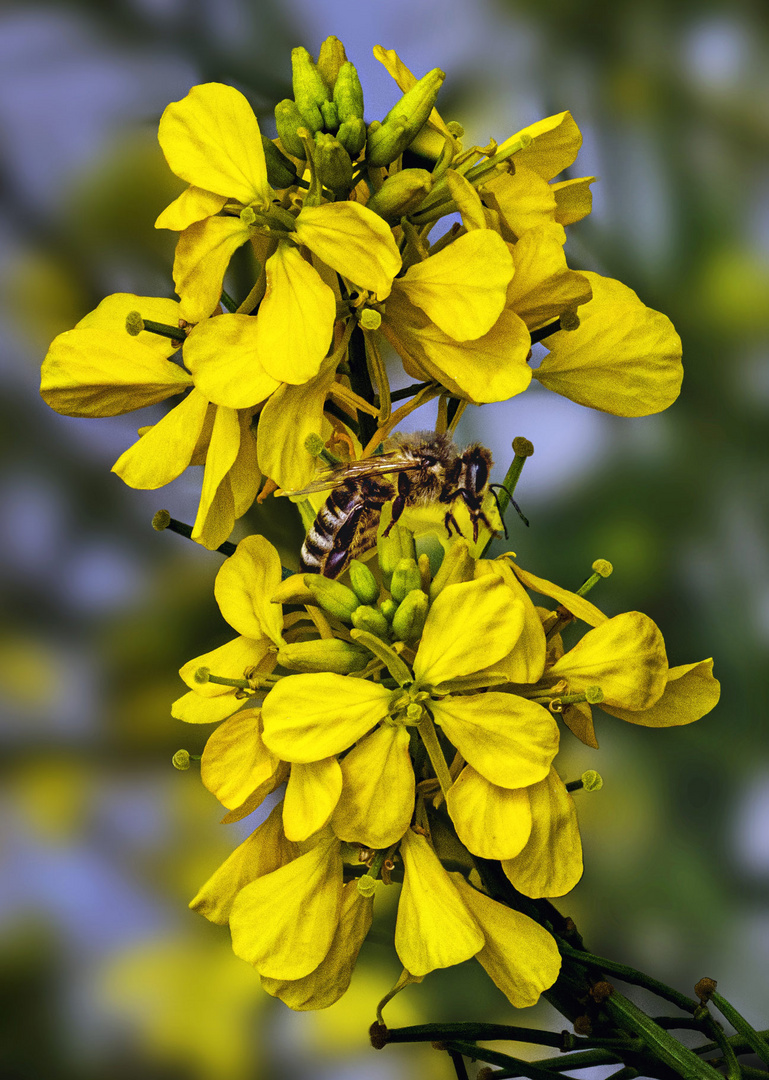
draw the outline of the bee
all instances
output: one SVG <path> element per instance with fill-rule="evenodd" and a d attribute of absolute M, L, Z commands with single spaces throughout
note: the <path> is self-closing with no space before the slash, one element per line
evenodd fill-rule
<path fill-rule="evenodd" d="M 302 547 L 301 570 L 335 578 L 342 574 L 351 560 L 375 546 L 381 513 L 387 503 L 392 501 L 392 517 L 383 534 L 388 534 L 407 508 L 436 503 L 446 505 L 444 523 L 448 536 L 461 533 L 452 506 L 460 499 L 468 509 L 475 542 L 481 524 L 493 528 L 482 507 L 493 462 L 490 451 L 476 442 L 461 452 L 446 433 L 422 432 L 394 435 L 395 449 L 380 455 L 344 464 L 330 470 L 304 489 L 286 493 L 298 495 L 331 488 L 331 493 L 319 511 Z"/>

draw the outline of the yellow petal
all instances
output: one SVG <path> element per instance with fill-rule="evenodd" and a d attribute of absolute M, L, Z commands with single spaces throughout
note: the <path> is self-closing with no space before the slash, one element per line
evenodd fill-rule
<path fill-rule="evenodd" d="M 548 675 L 555 679 L 566 679 L 571 693 L 584 692 L 591 686 L 600 686 L 608 706 L 637 710 L 649 708 L 660 698 L 666 686 L 668 666 L 663 637 L 655 623 L 643 613 L 629 612 L 613 617 L 589 632 L 570 650 L 551 667 Z"/>
<path fill-rule="evenodd" d="M 620 416 L 644 416 L 664 410 L 678 397 L 683 376 L 681 342 L 670 320 L 664 315 L 645 306 L 633 291 L 621 283 L 586 271 L 593 290 L 593 299 L 579 310 L 580 326 L 574 331 L 561 331 L 547 338 L 549 352 L 535 374 L 542 385 L 580 404 Z"/>
<path fill-rule="evenodd" d="M 157 489 L 178 477 L 190 463 L 200 434 L 203 428 L 209 403 L 194 387 L 190 394 L 169 412 L 120 457 L 112 469 L 129 486 L 140 489 Z"/>
<path fill-rule="evenodd" d="M 558 728 L 550 712 L 541 706 L 512 694 L 489 692 L 482 694 L 435 699 L 430 702 L 430 709 L 448 738 L 466 761 L 491 782 L 505 788 L 521 788 L 543 779 L 547 774 L 558 747 Z"/>
<path fill-rule="evenodd" d="M 242 702 L 235 699 L 233 694 L 207 698 L 202 697 L 194 691 L 190 691 L 174 702 L 171 708 L 172 717 L 191 723 L 218 723 L 239 709 Z"/>
<path fill-rule="evenodd" d="M 173 271 L 175 286 L 181 301 L 180 305 L 182 317 L 190 323 L 197 323 L 211 315 L 219 305 L 224 277 L 234 251 L 249 239 L 251 231 L 238 217 L 210 217 L 191 225 L 180 234 L 176 249 Z"/>
<path fill-rule="evenodd" d="M 240 429 L 240 444 L 237 457 L 228 475 L 232 489 L 236 519 L 241 517 L 252 505 L 258 493 L 262 477 L 258 462 L 256 437 L 251 426 L 251 415 L 249 410 L 241 410 L 238 414 Z"/>
<path fill-rule="evenodd" d="M 565 227 L 582 219 L 590 214 L 592 210 L 592 193 L 589 186 L 598 178 L 594 177 L 585 177 L 565 181 L 552 185 L 552 190 L 556 200 L 555 220 Z"/>
<path fill-rule="evenodd" d="M 260 367 L 274 379 L 293 384 L 303 383 L 317 375 L 331 343 L 336 307 L 334 294 L 311 265 L 303 259 L 297 248 L 282 242 L 266 264 L 267 290 L 257 315 L 254 348 Z"/>
<path fill-rule="evenodd" d="M 484 936 L 464 905 L 455 886 L 425 838 L 409 829 L 404 836 L 400 848 L 405 870 L 404 882 L 399 902 L 395 934 L 395 947 L 402 964 L 412 975 L 423 976 L 434 969 L 452 966 L 474 956 L 484 946 Z"/>
<path fill-rule="evenodd" d="M 561 957 L 554 939 L 545 929 L 528 917 L 501 904 L 475 889 L 459 873 L 453 872 L 451 877 L 463 901 L 483 931 L 486 945 L 475 957 L 515 1008 L 527 1007 L 535 1004 L 543 991 L 553 985 L 561 968 Z"/>
<path fill-rule="evenodd" d="M 260 665 L 268 654 L 271 639 L 261 635 L 257 638 L 238 637 L 213 650 L 192 659 L 179 670 L 179 675 L 186 684 L 199 695 L 205 697 L 216 697 L 225 694 L 234 695 L 234 688 L 210 682 L 199 683 L 194 676 L 201 667 L 208 668 L 211 673 L 216 676 L 237 679 L 242 679 L 246 670 Z"/>
<path fill-rule="evenodd" d="M 529 229 L 544 225 L 555 221 L 556 202 L 550 185 L 533 170 L 517 163 L 515 174 L 504 173 L 485 183 L 482 190 L 482 194 L 491 207 L 499 212 L 505 223 L 516 237 L 520 237 Z"/>
<path fill-rule="evenodd" d="M 580 741 L 594 749 L 600 748 L 595 732 L 591 706 L 586 702 L 578 702 L 565 706 L 561 714 L 561 718 L 569 729 Z"/>
<path fill-rule="evenodd" d="M 373 849 L 383 849 L 397 842 L 409 827 L 414 808 L 415 780 L 409 752 L 410 737 L 406 727 L 384 724 L 365 738 L 342 759 L 341 766 L 343 778 L 342 794 L 331 821 L 335 834 L 342 840 L 365 845 Z"/>
<path fill-rule="evenodd" d="M 518 854 L 527 841 L 531 830 L 531 812 L 526 788 L 508 789 L 490 783 L 468 764 L 462 771 L 448 792 L 446 805 L 460 840 L 473 854 L 486 859 L 508 859 Z"/>
<path fill-rule="evenodd" d="M 563 896 L 577 884 L 583 872 L 582 849 L 576 810 L 573 799 L 555 770 L 551 769 L 549 775 L 541 782 L 529 788 L 532 818 L 532 828 L 530 838 L 520 854 L 513 859 L 501 862 L 504 872 L 516 889 L 532 898 Z"/>
<path fill-rule="evenodd" d="M 258 709 L 247 709 L 239 712 L 223 723 L 209 736 L 201 760 L 201 778 L 204 784 L 224 806 L 230 809 L 240 806 L 254 792 L 272 778 L 278 767 L 278 760 L 264 745 L 261 734 L 260 716 Z"/>
<path fill-rule="evenodd" d="M 287 675 L 270 692 L 263 703 L 263 715 L 266 743 L 282 760 L 305 763 L 336 755 L 349 747 L 387 715 L 391 692 L 381 685 L 332 673 Z"/>
<path fill-rule="evenodd" d="M 344 201 L 303 208 L 296 222 L 295 236 L 299 243 L 304 244 L 324 262 L 359 287 L 375 293 L 378 300 L 383 300 L 389 295 L 393 279 L 401 267 L 401 257 L 390 228 L 381 217 L 357 203 Z"/>
<path fill-rule="evenodd" d="M 271 198 L 259 125 L 246 98 L 233 87 L 217 83 L 207 83 L 193 87 L 185 98 L 166 107 L 160 122 L 158 139 L 169 166 L 176 175 L 193 185 L 246 204 L 253 202 L 267 203 Z"/>
<path fill-rule="evenodd" d="M 252 638 L 267 638 L 276 644 L 282 643 L 283 618 L 281 605 L 272 603 L 271 599 L 281 582 L 282 576 L 280 558 L 277 551 L 264 536 L 252 535 L 240 541 L 235 552 L 220 569 L 215 582 L 214 593 L 224 618 L 240 633 Z"/>
<path fill-rule="evenodd" d="M 84 316 L 76 325 L 76 329 L 98 329 L 107 330 L 115 334 L 126 334 L 126 317 L 131 312 L 138 311 L 143 318 L 163 323 L 173 327 L 178 326 L 179 314 L 179 305 L 178 301 L 160 297 L 150 297 L 127 293 L 116 293 L 105 297 L 96 308 Z M 178 347 L 171 339 L 144 330 L 131 339 L 139 342 L 160 356 L 170 356 Z"/>
<path fill-rule="evenodd" d="M 194 376 L 196 386 L 209 400 L 221 405 L 239 409 L 254 406 L 264 400 L 278 388 L 279 383 L 266 372 L 259 361 L 257 351 L 257 319 L 252 316 L 233 314 L 224 314 L 201 323 L 191 331 L 185 344 L 184 353 L 185 363 Z"/>
<path fill-rule="evenodd" d="M 327 955 L 317 968 L 303 979 L 291 981 L 283 981 L 261 977 L 262 986 L 271 995 L 279 998 L 290 1008 L 301 1011 L 327 1008 L 341 998 L 349 986 L 359 951 L 369 931 L 373 917 L 373 897 L 363 896 L 357 888 L 357 880 L 347 882 L 343 889 L 338 926 Z"/>
<path fill-rule="evenodd" d="M 513 261 L 507 246 L 500 236 L 488 229 L 478 229 L 459 237 L 441 251 L 421 262 L 415 263 L 397 283 L 397 288 L 405 293 L 411 303 L 421 308 L 442 331 L 458 342 L 477 338 L 487 333 L 498 319 L 505 305 L 507 287 L 513 275 Z"/>
<path fill-rule="evenodd" d="M 222 406 L 218 406 L 208 449 L 198 512 L 192 531 L 192 538 L 210 549 L 215 549 L 229 536 L 234 524 L 234 504 L 229 483 L 225 481 L 226 475 L 236 459 L 240 443 L 240 427 L 236 411 Z M 216 500 L 224 486 L 226 497 L 224 501 Z"/>
<path fill-rule="evenodd" d="M 238 894 L 230 914 L 233 949 L 237 955 L 255 966 L 262 976 L 283 980 L 301 979 L 315 969 L 327 955 L 337 929 L 343 884 L 340 842 L 333 838 L 321 842 L 295 860 L 245 886 Z"/>
<path fill-rule="evenodd" d="M 510 651 L 520 636 L 524 614 L 523 603 L 515 598 L 502 580 L 494 576 L 487 576 L 473 581 L 450 584 L 443 589 L 431 606 L 414 663 L 414 672 L 417 683 L 436 686 L 447 680 L 477 671 L 492 664 Z"/>
<path fill-rule="evenodd" d="M 546 118 L 526 127 L 501 144 L 499 151 L 503 150 L 507 144 L 517 142 L 524 133 L 533 139 L 530 145 L 516 153 L 513 159 L 517 172 L 519 166 L 525 166 L 535 172 L 545 180 L 551 179 L 574 162 L 582 142 L 581 134 L 570 113 L 566 111 Z"/>
<path fill-rule="evenodd" d="M 165 209 L 158 217 L 155 222 L 155 228 L 162 228 L 181 232 L 192 224 L 219 213 L 227 201 L 227 197 L 191 185 L 186 189 L 171 203 Z"/>
<path fill-rule="evenodd" d="M 331 357 L 322 363 L 318 375 L 299 385 L 281 384 L 262 409 L 257 430 L 258 457 L 263 472 L 285 489 L 302 489 L 314 479 L 317 469 L 317 459 L 306 451 L 305 442 L 308 436 L 322 433 L 324 425 L 323 407 L 329 391 L 334 382 L 336 363 Z"/>
<path fill-rule="evenodd" d="M 586 275 L 570 270 L 567 265 L 558 226 L 550 223 L 526 231 L 512 249 L 516 272 L 507 291 L 507 302 L 526 323 L 529 329 L 534 329 L 556 318 L 564 312 L 574 310 L 591 299 L 592 290 Z"/>
<path fill-rule="evenodd" d="M 388 297 L 382 331 L 407 364 L 410 358 L 429 376 L 458 396 L 478 403 L 505 400 L 525 390 L 531 381 L 532 373 L 527 362 L 530 346 L 530 334 L 524 322 L 512 311 L 504 310 L 492 329 L 480 338 L 460 343 L 443 332 L 418 308 L 410 303 L 399 289 Z"/>
<path fill-rule="evenodd" d="M 494 574 L 501 578 L 512 593 L 514 601 L 523 605 L 523 624 L 520 636 L 508 654 L 489 666 L 504 671 L 509 681 L 515 683 L 536 683 L 541 677 L 545 668 L 546 650 L 546 641 L 540 617 L 529 595 L 515 576 L 507 562 L 503 560 L 477 560 L 474 573 L 476 578 Z"/>
<path fill-rule="evenodd" d="M 314 763 L 292 765 L 283 805 L 284 829 L 288 838 L 295 841 L 306 840 L 326 824 L 339 800 L 342 789 L 342 771 L 335 757 L 331 757 Z"/>
<path fill-rule="evenodd" d="M 720 683 L 712 675 L 713 661 L 709 659 L 697 663 L 669 668 L 665 690 L 659 700 L 649 708 L 639 711 L 633 711 L 606 706 L 602 702 L 600 707 L 609 714 L 638 725 L 650 727 L 667 727 L 684 725 L 696 721 L 713 709 L 720 698 Z"/>
<path fill-rule="evenodd" d="M 519 580 L 528 588 L 538 593 L 555 599 L 570 612 L 578 618 L 591 626 L 596 627 L 607 621 L 608 617 L 595 606 L 584 598 L 563 588 L 537 576 L 522 568 L 508 557 L 508 563 Z"/>
<path fill-rule="evenodd" d="M 296 858 L 298 854 L 296 846 L 285 838 L 282 827 L 282 805 L 278 803 L 267 818 L 228 858 L 202 887 L 191 902 L 190 908 L 199 912 L 212 922 L 226 925 L 234 899 L 244 886 L 264 875 L 271 873 Z"/>
<path fill-rule="evenodd" d="M 63 415 L 87 417 L 115 416 L 162 401 L 174 394 L 179 394 L 192 384 L 192 378 L 180 366 L 166 359 L 164 354 L 126 333 L 95 328 L 76 328 L 56 336 L 43 362 L 40 393 L 48 405 Z"/>

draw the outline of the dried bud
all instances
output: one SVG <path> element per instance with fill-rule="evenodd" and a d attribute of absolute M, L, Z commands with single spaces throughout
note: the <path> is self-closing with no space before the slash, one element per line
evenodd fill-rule
<path fill-rule="evenodd" d="M 717 981 L 708 977 L 704 977 L 698 981 L 694 988 L 695 993 L 704 1006 L 709 1001 L 717 987 Z"/>

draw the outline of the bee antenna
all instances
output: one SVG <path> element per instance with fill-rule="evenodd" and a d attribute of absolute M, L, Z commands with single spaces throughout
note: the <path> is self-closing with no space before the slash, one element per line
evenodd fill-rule
<path fill-rule="evenodd" d="M 512 505 L 520 518 L 527 527 L 530 527 L 530 522 L 521 510 L 519 506 L 508 490 L 503 484 L 489 484 L 489 488 L 494 496 L 503 526 L 504 530 L 505 539 L 507 539 L 508 535 L 498 497 L 493 489 L 497 488 L 505 491 L 509 498 Z"/>

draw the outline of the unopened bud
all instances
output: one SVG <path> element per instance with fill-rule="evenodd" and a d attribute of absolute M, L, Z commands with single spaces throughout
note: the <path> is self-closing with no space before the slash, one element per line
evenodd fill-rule
<path fill-rule="evenodd" d="M 416 552 L 412 533 L 402 525 L 394 525 L 388 535 L 380 534 L 377 543 L 379 563 L 385 585 L 389 590 L 394 570 L 402 558 L 416 559 Z"/>
<path fill-rule="evenodd" d="M 350 580 L 352 588 L 363 604 L 371 605 L 375 603 L 379 596 L 380 588 L 371 570 L 363 563 L 356 559 L 352 559 L 349 568 Z"/>
<path fill-rule="evenodd" d="M 364 669 L 370 658 L 370 653 L 346 641 L 334 638 L 323 638 L 310 641 L 296 642 L 282 645 L 278 650 L 277 657 L 278 664 L 293 671 L 308 673 L 324 672 L 326 671 L 344 675 Z"/>
<path fill-rule="evenodd" d="M 430 115 L 446 74 L 437 68 L 429 72 L 412 87 L 388 113 L 380 127 L 369 130 L 366 160 L 373 167 L 389 165 L 410 145 Z"/>
<path fill-rule="evenodd" d="M 397 602 L 390 597 L 388 597 L 381 602 L 380 607 L 381 612 L 389 622 L 392 622 L 393 617 L 399 606 Z"/>
<path fill-rule="evenodd" d="M 324 122 L 320 107 L 330 99 L 329 91 L 311 56 L 305 48 L 300 46 L 292 49 L 292 64 L 294 99 L 298 110 L 313 133 L 323 130 Z"/>
<path fill-rule="evenodd" d="M 343 43 L 336 36 L 329 36 L 322 43 L 319 52 L 316 68 L 327 88 L 330 92 L 334 90 L 341 68 L 348 63 Z"/>
<path fill-rule="evenodd" d="M 356 629 L 365 631 L 379 638 L 389 638 L 389 625 L 386 618 L 377 608 L 367 605 L 360 605 L 352 614 L 352 624 Z"/>
<path fill-rule="evenodd" d="M 433 175 L 424 169 L 413 168 L 400 171 L 387 179 L 378 192 L 372 195 L 367 204 L 368 208 L 392 224 L 418 207 L 432 188 L 434 181 Z"/>
<path fill-rule="evenodd" d="M 472 580 L 474 573 L 474 561 L 470 555 L 468 542 L 463 538 L 457 538 L 445 553 L 441 565 L 436 574 L 430 587 L 429 596 L 431 601 L 435 599 L 445 586 L 460 582 L 464 582 Z"/>
<path fill-rule="evenodd" d="M 364 115 L 364 100 L 362 87 L 355 66 L 348 61 L 340 67 L 333 89 L 333 100 L 336 106 L 340 124 L 356 119 L 362 119 Z"/>
<path fill-rule="evenodd" d="M 316 170 L 321 181 L 326 187 L 335 192 L 348 192 L 352 182 L 352 162 L 350 156 L 338 140 L 331 134 L 318 133 L 315 138 L 316 147 L 315 160 Z"/>
<path fill-rule="evenodd" d="M 367 132 L 365 121 L 361 118 L 353 118 L 343 122 L 337 132 L 337 139 L 349 154 L 352 159 L 356 159 L 365 145 Z"/>
<path fill-rule="evenodd" d="M 262 142 L 265 155 L 268 183 L 273 189 L 280 190 L 287 188 L 294 184 L 297 178 L 297 172 L 292 162 L 278 148 L 273 141 L 266 136 L 262 135 Z"/>
<path fill-rule="evenodd" d="M 350 623 L 353 612 L 360 606 L 360 601 L 356 595 L 351 589 L 339 582 L 317 575 L 304 575 L 305 583 L 313 594 L 316 603 L 328 613 L 346 623 Z"/>
<path fill-rule="evenodd" d="M 298 130 L 307 126 L 295 102 L 290 99 L 285 99 L 277 104 L 274 111 L 278 135 L 284 148 L 292 155 L 302 160 L 306 159 L 306 152 L 304 144 L 298 134 Z"/>
<path fill-rule="evenodd" d="M 402 558 L 396 566 L 391 580 L 390 591 L 393 598 L 397 601 L 402 602 L 407 594 L 413 590 L 421 588 L 421 577 L 417 562 L 414 558 Z"/>
<path fill-rule="evenodd" d="M 420 638 L 423 631 L 429 609 L 429 603 L 427 595 L 419 588 L 411 591 L 407 594 L 398 607 L 392 619 L 393 638 L 398 641 L 410 642 Z"/>

